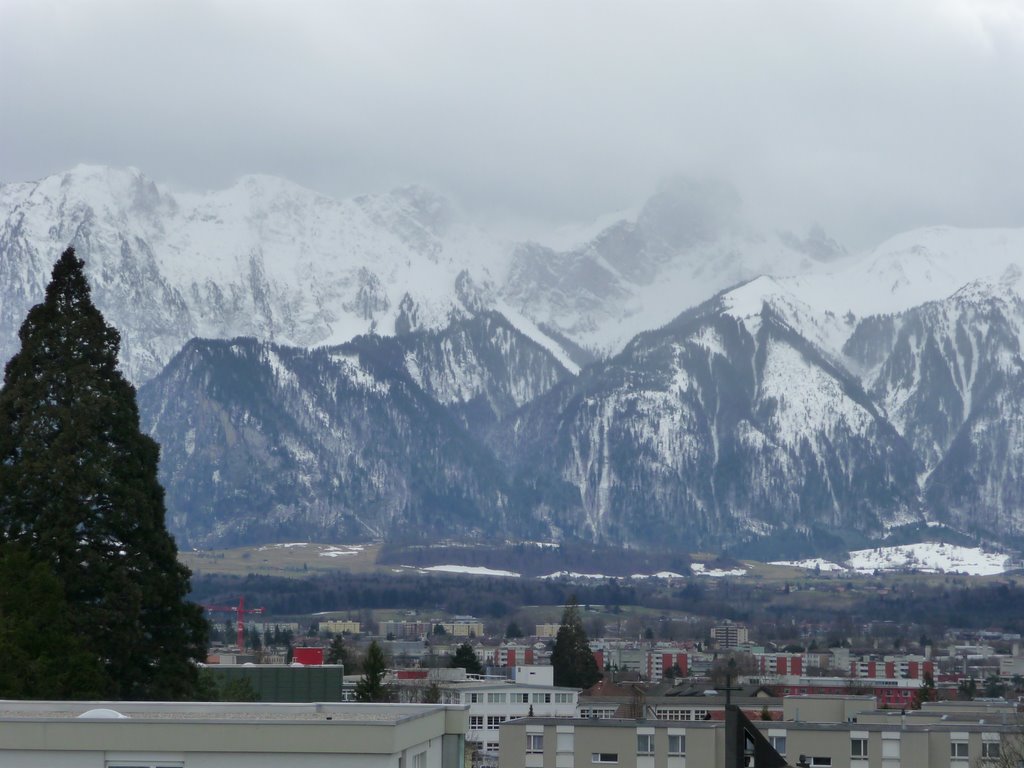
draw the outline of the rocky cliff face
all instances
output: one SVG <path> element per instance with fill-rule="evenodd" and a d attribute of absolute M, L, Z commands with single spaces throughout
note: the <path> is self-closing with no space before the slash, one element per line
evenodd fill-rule
<path fill-rule="evenodd" d="M 661 331 L 641 335 L 608 364 L 595 366 L 522 411 L 510 425 L 510 433 L 521 438 L 515 449 L 526 473 L 554 485 L 549 505 L 559 527 L 637 545 L 655 542 L 696 548 L 814 527 L 847 531 L 852 539 L 871 536 L 919 517 L 914 456 L 909 446 L 879 412 L 854 378 L 836 367 L 766 306 L 755 320 L 734 318 L 718 300 L 684 315 Z"/>

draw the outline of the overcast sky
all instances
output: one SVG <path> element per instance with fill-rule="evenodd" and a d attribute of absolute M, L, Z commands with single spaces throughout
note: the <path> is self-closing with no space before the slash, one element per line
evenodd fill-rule
<path fill-rule="evenodd" d="M 677 173 L 728 180 L 738 187 L 751 216 L 775 226 L 803 227 L 815 221 L 852 246 L 866 246 L 902 229 L 937 223 L 976 226 L 1024 226 L 1024 3 L 1020 0 L 711 0 L 696 2 L 506 0 L 337 2 L 0 0 L 0 181 L 36 179 L 82 162 L 137 166 L 154 179 L 180 189 L 224 188 L 244 173 L 273 173 L 337 197 L 419 181 L 447 193 L 475 216 L 543 222 L 583 220 L 640 203 L 662 176 Z"/>

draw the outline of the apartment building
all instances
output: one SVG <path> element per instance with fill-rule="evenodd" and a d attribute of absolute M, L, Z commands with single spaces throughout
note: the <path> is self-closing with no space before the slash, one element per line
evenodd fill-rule
<path fill-rule="evenodd" d="M 861 708 L 872 705 L 870 697 L 795 697 L 786 700 L 786 719 L 773 722 L 749 722 L 790 765 L 812 768 L 970 768 L 997 759 L 1000 753 L 1020 743 L 1022 729 L 1012 720 L 1002 720 L 993 713 L 979 722 L 978 713 L 949 708 L 915 717 Z M 728 742 L 725 721 L 676 722 L 652 719 L 572 720 L 533 717 L 504 724 L 501 729 L 500 768 L 707 768 L 726 765 Z"/>
<path fill-rule="evenodd" d="M 727 621 L 722 624 L 712 627 L 710 631 L 710 640 L 720 649 L 733 649 L 749 643 L 749 630 L 745 627 L 734 623 L 730 621 Z"/>
<path fill-rule="evenodd" d="M 511 720 L 531 716 L 571 719 L 576 716 L 579 690 L 554 686 L 551 681 L 551 667 L 516 667 L 514 679 L 470 680 L 439 683 L 441 701 L 446 704 L 459 704 L 468 706 L 468 725 L 465 740 L 476 753 L 474 761 L 479 765 L 496 762 L 499 750 L 501 725 Z"/>
<path fill-rule="evenodd" d="M 686 677 L 689 673 L 691 653 L 688 649 L 676 646 L 657 645 L 653 647 L 639 645 L 632 643 L 610 642 L 601 640 L 590 643 L 599 668 L 610 668 L 620 671 L 633 671 L 638 673 L 646 680 L 653 683 L 661 682 L 671 669 L 674 676 Z"/>
<path fill-rule="evenodd" d="M 414 639 L 432 636 L 438 631 L 438 627 L 442 628 L 445 634 L 458 638 L 481 637 L 484 633 L 484 624 L 473 617 L 457 617 L 450 621 L 441 620 L 419 621 L 385 621 L 380 623 L 380 633 L 386 637 L 397 639 Z"/>
<path fill-rule="evenodd" d="M 546 623 L 544 624 L 537 624 L 535 628 L 535 637 L 540 638 L 556 638 L 558 631 L 561 626 L 559 623 Z"/>
<path fill-rule="evenodd" d="M 329 632 L 333 634 L 342 634 L 347 633 L 357 635 L 361 633 L 361 623 L 357 621 L 345 620 L 324 620 L 319 623 L 319 629 L 323 632 Z"/>

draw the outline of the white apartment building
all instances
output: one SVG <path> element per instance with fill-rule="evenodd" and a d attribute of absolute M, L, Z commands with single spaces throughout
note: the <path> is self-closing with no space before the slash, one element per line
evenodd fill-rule
<path fill-rule="evenodd" d="M 466 740 L 479 754 L 474 762 L 485 765 L 496 762 L 499 747 L 499 728 L 506 721 L 529 716 L 563 718 L 574 718 L 576 714 L 579 690 L 555 686 L 551 683 L 552 667 L 516 667 L 516 680 L 503 679 L 440 683 L 441 702 L 445 704 L 459 704 L 469 706 Z"/>

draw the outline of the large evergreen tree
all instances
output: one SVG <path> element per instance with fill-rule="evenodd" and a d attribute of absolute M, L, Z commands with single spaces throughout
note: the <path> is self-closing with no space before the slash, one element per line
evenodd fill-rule
<path fill-rule="evenodd" d="M 595 684 L 601 677 L 595 658 L 589 646 L 589 642 L 579 613 L 578 604 L 575 597 L 571 597 L 564 610 L 561 623 L 551 657 L 555 685 L 587 689 Z"/>
<path fill-rule="evenodd" d="M 106 681 L 103 693 L 110 697 L 180 699 L 194 695 L 197 679 L 196 661 L 204 657 L 207 628 L 198 607 L 186 601 L 190 573 L 178 563 L 176 546 L 165 526 L 164 492 L 157 479 L 158 445 L 140 431 L 134 389 L 116 368 L 120 337 L 92 303 L 82 263 L 70 248 L 57 261 L 43 302 L 32 308 L 20 330 L 21 349 L 7 364 L 0 399 L 0 544 L 23 545 L 51 568 L 65 595 L 75 636 L 102 666 Z"/>

